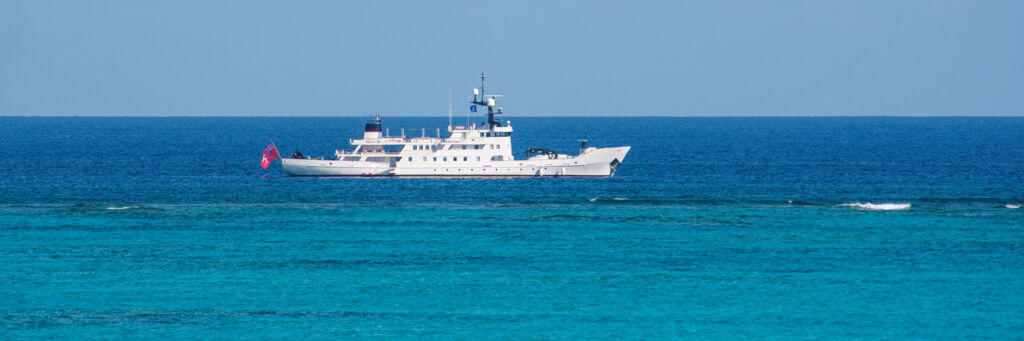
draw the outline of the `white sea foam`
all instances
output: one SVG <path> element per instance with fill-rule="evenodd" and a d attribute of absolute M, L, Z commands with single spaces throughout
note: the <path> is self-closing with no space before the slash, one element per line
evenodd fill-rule
<path fill-rule="evenodd" d="M 105 209 L 110 210 L 123 210 L 127 209 L 138 208 L 137 206 L 122 206 L 118 207 L 108 207 Z"/>
<path fill-rule="evenodd" d="M 1017 204 L 1008 204 L 1004 207 L 1011 209 L 1017 209 L 1021 207 L 1021 205 Z"/>
<path fill-rule="evenodd" d="M 864 210 L 903 210 L 911 208 L 911 203 L 891 203 L 873 204 L 869 202 L 865 203 L 844 203 L 839 206 L 847 207 Z"/>
<path fill-rule="evenodd" d="M 629 199 L 628 198 L 616 197 L 612 200 L 620 201 L 624 201 Z"/>
<path fill-rule="evenodd" d="M 600 199 L 597 198 L 590 198 L 589 201 L 591 202 L 595 202 Z"/>

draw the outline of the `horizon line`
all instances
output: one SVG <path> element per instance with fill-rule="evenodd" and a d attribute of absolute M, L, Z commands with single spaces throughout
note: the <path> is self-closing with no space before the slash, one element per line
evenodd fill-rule
<path fill-rule="evenodd" d="M 958 114 L 736 114 L 714 115 L 679 115 L 669 114 L 605 115 L 566 115 L 562 114 L 544 115 L 527 114 L 503 116 L 509 118 L 578 117 L 595 117 L 608 118 L 612 117 L 631 118 L 656 117 L 671 118 L 716 118 L 739 117 L 803 117 L 807 118 L 850 117 L 919 117 L 923 118 L 932 117 L 1024 117 L 1024 114 L 982 114 L 978 115 Z M 371 117 L 375 115 L 386 117 L 404 117 L 445 118 L 449 115 L 413 114 L 377 114 L 373 113 L 363 114 L 314 114 L 304 115 L 266 114 L 8 114 L 0 113 L 0 117 L 44 117 L 59 118 L 82 117 L 113 118 L 144 118 L 148 117 L 157 118 L 187 117 L 194 118 L 293 118 L 334 117 L 340 118 L 355 117 Z M 468 116 L 462 115 L 453 115 L 452 118 L 462 118 Z"/>

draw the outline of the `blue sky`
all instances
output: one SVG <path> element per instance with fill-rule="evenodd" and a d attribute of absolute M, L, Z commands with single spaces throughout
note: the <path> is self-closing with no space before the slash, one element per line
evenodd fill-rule
<path fill-rule="evenodd" d="M 1024 115 L 1024 43 L 1024 1 L 512 1 L 504 2 L 466 1 L 0 1 L 0 114 L 9 115 L 413 115 L 447 115 L 447 89 L 455 92 L 456 114 L 465 114 L 467 97 L 482 71 L 488 73 L 489 89 L 506 95 L 501 104 L 509 115 L 668 115 L 691 116 L 755 115 Z"/>

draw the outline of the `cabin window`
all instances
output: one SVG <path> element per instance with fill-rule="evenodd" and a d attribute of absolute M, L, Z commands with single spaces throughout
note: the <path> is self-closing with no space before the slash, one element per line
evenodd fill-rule
<path fill-rule="evenodd" d="M 447 161 L 447 158 L 445 157 L 443 157 L 443 161 Z"/>
<path fill-rule="evenodd" d="M 496 156 L 492 156 L 491 161 L 502 161 L 503 157 L 499 155 L 494 155 Z"/>
<path fill-rule="evenodd" d="M 424 161 L 427 161 L 427 157 L 423 157 L 422 160 L 422 161 L 426 162 Z"/>
<path fill-rule="evenodd" d="M 481 159 L 478 155 L 476 158 L 476 161 L 481 161 Z"/>
<path fill-rule="evenodd" d="M 437 162 L 435 161 L 437 161 L 437 157 L 433 157 L 433 161 Z"/>
<path fill-rule="evenodd" d="M 463 150 L 467 149 L 467 146 L 466 145 L 462 145 L 461 147 Z"/>
<path fill-rule="evenodd" d="M 468 157 L 464 157 L 463 160 L 464 161 L 468 161 Z"/>
<path fill-rule="evenodd" d="M 408 161 L 412 162 L 410 161 L 412 161 L 412 157 L 408 157 Z"/>
<path fill-rule="evenodd" d="M 474 149 L 480 149 L 480 145 L 474 145 L 474 147 L 473 145 Z"/>
<path fill-rule="evenodd" d="M 500 145 L 496 145 L 496 149 L 500 149 Z"/>

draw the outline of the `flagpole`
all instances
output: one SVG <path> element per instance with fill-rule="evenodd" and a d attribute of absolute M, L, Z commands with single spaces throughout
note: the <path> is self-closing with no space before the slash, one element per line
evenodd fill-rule
<path fill-rule="evenodd" d="M 272 145 L 274 150 L 277 153 L 278 157 L 276 158 L 280 159 L 281 157 L 281 155 L 272 138 L 270 139 L 271 145 Z"/>

